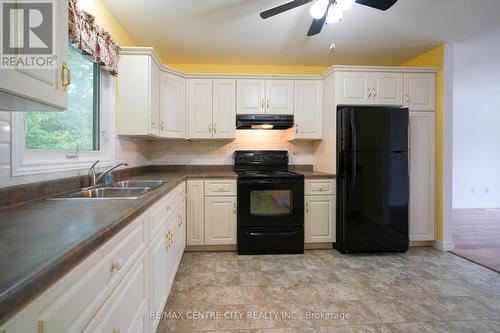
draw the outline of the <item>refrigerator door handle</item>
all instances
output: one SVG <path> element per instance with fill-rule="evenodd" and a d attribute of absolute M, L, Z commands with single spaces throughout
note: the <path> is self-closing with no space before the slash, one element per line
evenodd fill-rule
<path fill-rule="evenodd" d="M 356 169 L 357 160 L 356 153 L 357 148 L 356 137 L 357 136 L 356 131 L 354 119 L 354 111 L 353 113 L 351 109 L 350 117 L 349 118 L 351 130 L 350 151 L 351 157 L 350 161 L 351 171 L 351 182 L 350 180 L 351 187 L 355 185 L 354 184 L 356 180 L 357 175 L 356 174 L 357 170 Z"/>

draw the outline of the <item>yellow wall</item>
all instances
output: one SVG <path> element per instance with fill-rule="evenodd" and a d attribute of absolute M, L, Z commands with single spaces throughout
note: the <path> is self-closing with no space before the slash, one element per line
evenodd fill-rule
<path fill-rule="evenodd" d="M 133 41 L 125 30 L 112 14 L 104 3 L 100 0 L 78 0 L 78 7 L 85 11 L 94 16 L 98 25 L 108 32 L 119 45 L 124 46 L 133 46 L 135 45 Z"/>
<path fill-rule="evenodd" d="M 233 65 L 211 64 L 166 64 L 169 66 L 181 71 L 188 73 L 208 73 L 231 74 L 283 74 L 306 75 L 312 75 L 321 74 L 326 71 L 329 67 L 321 66 L 291 66 L 269 65 Z"/>
<path fill-rule="evenodd" d="M 443 157 L 443 102 L 444 80 L 443 65 L 444 67 L 444 45 L 441 45 L 421 55 L 402 64 L 402 66 L 431 67 L 438 67 L 439 69 L 436 78 L 436 210 L 437 232 L 437 240 L 443 240 L 442 205 L 442 193 Z"/>

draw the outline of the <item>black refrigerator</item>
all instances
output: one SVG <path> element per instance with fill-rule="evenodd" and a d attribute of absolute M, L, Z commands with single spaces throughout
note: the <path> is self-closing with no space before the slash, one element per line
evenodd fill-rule
<path fill-rule="evenodd" d="M 405 108 L 354 106 L 338 106 L 337 111 L 337 231 L 336 248 L 343 253 L 388 252 L 406 252 L 409 246 L 408 209 L 409 201 L 408 138 L 409 109 Z"/>

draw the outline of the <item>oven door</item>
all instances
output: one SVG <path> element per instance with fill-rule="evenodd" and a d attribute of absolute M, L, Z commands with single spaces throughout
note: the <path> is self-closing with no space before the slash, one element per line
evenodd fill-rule
<path fill-rule="evenodd" d="M 300 226 L 304 225 L 304 179 L 274 179 L 238 179 L 238 227 L 259 226 L 267 227 Z"/>

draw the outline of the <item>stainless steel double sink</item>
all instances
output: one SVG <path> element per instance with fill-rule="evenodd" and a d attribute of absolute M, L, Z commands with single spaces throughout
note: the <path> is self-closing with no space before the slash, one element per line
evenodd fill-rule
<path fill-rule="evenodd" d="M 167 181 L 157 180 L 132 180 L 128 181 L 123 181 L 115 183 L 111 186 L 105 186 L 86 189 L 52 198 L 48 200 L 66 200 L 89 199 L 101 200 L 108 199 L 136 199 L 145 194 L 150 192 L 167 183 Z"/>

